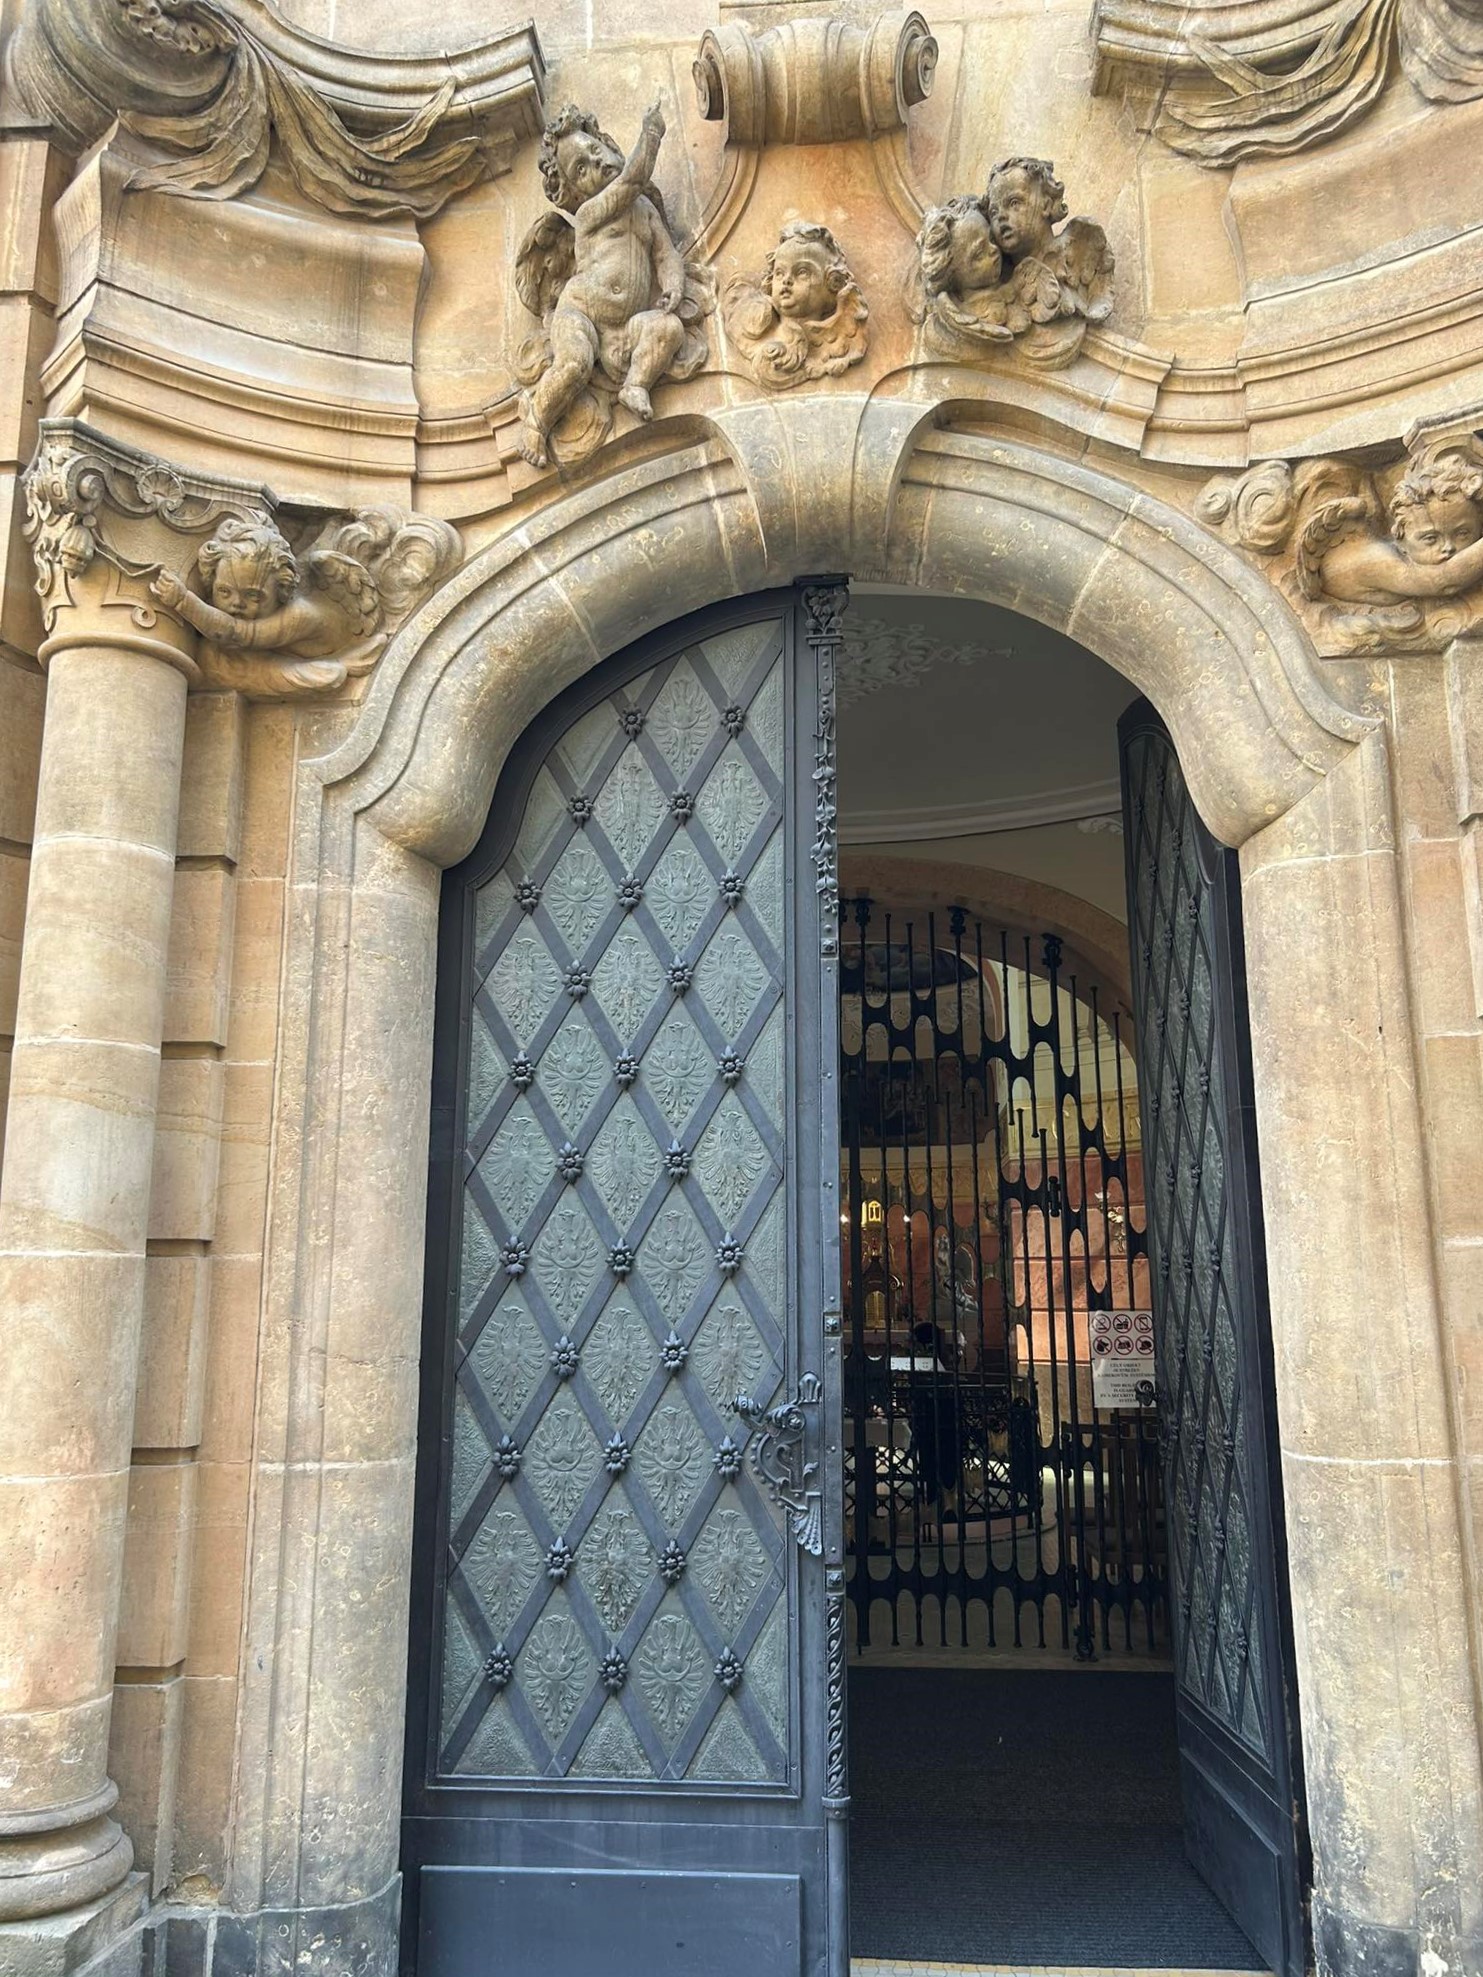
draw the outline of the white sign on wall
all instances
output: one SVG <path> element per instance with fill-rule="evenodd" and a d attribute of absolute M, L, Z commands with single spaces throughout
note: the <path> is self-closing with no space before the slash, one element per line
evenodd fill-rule
<path fill-rule="evenodd" d="M 1155 1397 L 1155 1347 L 1152 1311 L 1095 1311 L 1088 1316 L 1094 1406 L 1099 1409 L 1151 1407 Z"/>

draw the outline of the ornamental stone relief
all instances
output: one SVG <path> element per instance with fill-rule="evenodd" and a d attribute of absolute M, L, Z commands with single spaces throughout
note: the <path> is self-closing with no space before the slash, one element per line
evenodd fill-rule
<path fill-rule="evenodd" d="M 611 429 L 613 397 L 641 422 L 653 417 L 652 392 L 662 378 L 688 379 L 705 364 L 710 350 L 702 324 L 714 306 L 714 280 L 707 268 L 682 258 L 652 176 L 666 126 L 658 103 L 646 111 L 639 140 L 626 158 L 592 115 L 568 104 L 547 124 L 540 151 L 539 166 L 551 209 L 529 230 L 516 258 L 516 289 L 522 303 L 541 323 L 541 331 L 522 345 L 515 368 L 523 386 L 521 453 L 533 466 L 546 466 L 552 445 L 561 459 L 580 460 L 602 443 Z"/>
<path fill-rule="evenodd" d="M 1242 476 L 1210 482 L 1196 505 L 1201 518 L 1262 561 L 1299 612 L 1321 652 L 1331 656 L 1379 650 L 1436 650 L 1483 624 L 1483 447 L 1475 436 L 1414 446 L 1408 463 L 1376 471 L 1337 459 L 1263 463 Z"/>
<path fill-rule="evenodd" d="M 923 324 L 929 347 L 961 361 L 980 363 L 1010 351 L 1048 370 L 1064 367 L 1078 356 L 1089 325 L 1105 322 L 1111 310 L 1114 258 L 1101 226 L 1082 217 L 1068 219 L 1064 188 L 1049 160 L 1011 156 L 992 170 L 984 194 L 955 197 L 928 212 L 917 238 L 917 263 L 909 287 L 909 306 L 914 319 Z"/>
<path fill-rule="evenodd" d="M 839 376 L 863 359 L 868 341 L 869 309 L 839 245 L 828 226 L 800 219 L 785 226 L 759 274 L 734 277 L 727 287 L 723 312 L 727 331 L 757 383 L 770 390 L 785 390 L 804 382 Z"/>

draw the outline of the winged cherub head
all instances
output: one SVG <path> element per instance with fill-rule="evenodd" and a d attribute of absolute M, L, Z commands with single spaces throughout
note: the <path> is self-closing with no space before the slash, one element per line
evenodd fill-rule
<path fill-rule="evenodd" d="M 839 295 L 851 280 L 851 272 L 831 231 L 820 223 L 794 221 L 783 227 L 777 247 L 768 254 L 765 264 L 765 285 L 774 309 L 779 318 L 798 321 L 825 321 L 835 312 Z"/>
<path fill-rule="evenodd" d="M 282 608 L 294 594 L 298 579 L 297 562 L 287 541 L 273 525 L 227 518 L 202 549 L 197 560 L 213 606 L 234 618 L 254 621 Z"/>
<path fill-rule="evenodd" d="M 992 170 L 984 198 L 995 241 L 1001 250 L 1013 260 L 1043 256 L 1052 242 L 1054 226 L 1068 215 L 1063 183 L 1056 178 L 1051 161 L 1029 157 L 1012 157 Z"/>
<path fill-rule="evenodd" d="M 1483 540 L 1483 472 L 1455 455 L 1413 469 L 1401 480 L 1389 504 L 1391 536 L 1411 563 L 1433 565 L 1448 562 L 1457 552 Z"/>
<path fill-rule="evenodd" d="M 600 129 L 597 118 L 569 103 L 547 122 L 537 158 L 547 196 L 559 209 L 571 213 L 615 179 L 623 168 L 623 154 L 613 139 Z"/>
<path fill-rule="evenodd" d="M 995 241 L 983 200 L 970 196 L 958 196 L 929 211 L 918 237 L 921 275 L 928 296 L 946 294 L 958 297 L 995 286 L 1002 277 L 1002 255 Z"/>

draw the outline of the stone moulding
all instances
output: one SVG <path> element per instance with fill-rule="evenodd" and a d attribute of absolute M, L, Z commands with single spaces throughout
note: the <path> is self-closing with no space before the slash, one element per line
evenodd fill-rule
<path fill-rule="evenodd" d="M 801 19 L 758 30 L 736 21 L 706 32 L 692 68 L 702 117 L 725 123 L 728 143 L 748 146 L 827 143 L 882 136 L 905 128 L 910 110 L 931 94 L 939 50 L 923 16 L 913 9 L 884 12 L 867 30 L 842 19 Z"/>
<path fill-rule="evenodd" d="M 539 129 L 545 68 L 533 27 L 520 27 L 444 63 L 355 56 L 291 29 L 259 0 L 221 6 L 214 0 L 33 0 L 6 46 L 4 121 L 47 123 L 77 152 L 102 138 L 114 116 L 166 156 L 135 173 L 134 186 L 217 199 L 230 199 L 257 183 L 275 140 L 301 192 L 332 211 L 378 218 L 400 213 L 429 217 L 457 192 L 508 167 L 515 143 Z"/>
<path fill-rule="evenodd" d="M 1483 412 L 1475 414 L 1420 423 L 1409 435 L 1406 460 L 1374 470 L 1340 458 L 1263 462 L 1238 477 L 1219 477 L 1207 485 L 1195 504 L 1200 519 L 1259 561 L 1302 619 L 1321 655 L 1331 657 L 1367 652 L 1435 652 L 1483 628 Z"/>

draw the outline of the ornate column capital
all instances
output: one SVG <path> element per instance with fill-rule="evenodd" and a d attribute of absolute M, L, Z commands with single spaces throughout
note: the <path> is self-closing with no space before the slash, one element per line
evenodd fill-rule
<path fill-rule="evenodd" d="M 37 452 L 25 475 L 26 535 L 32 547 L 46 633 L 38 658 L 45 664 L 60 650 L 95 643 L 140 651 L 177 667 L 194 683 L 200 676 L 195 655 L 197 632 L 178 608 L 167 608 L 160 593 L 185 589 L 204 541 L 228 520 L 247 528 L 272 528 L 276 503 L 265 488 L 176 467 L 72 419 L 43 420 Z"/>

